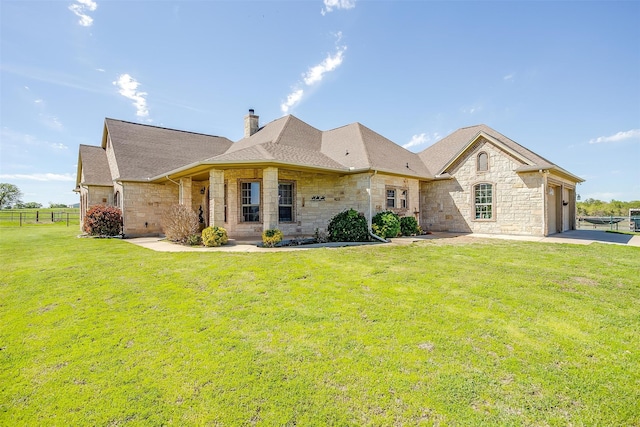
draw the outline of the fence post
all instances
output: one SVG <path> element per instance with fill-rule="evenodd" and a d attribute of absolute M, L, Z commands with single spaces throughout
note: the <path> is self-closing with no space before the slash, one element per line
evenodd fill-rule
<path fill-rule="evenodd" d="M 68 228 L 69 226 L 69 214 L 67 211 L 66 216 L 66 222 Z"/>
<path fill-rule="evenodd" d="M 36 223 L 39 222 L 39 211 L 36 211 Z"/>

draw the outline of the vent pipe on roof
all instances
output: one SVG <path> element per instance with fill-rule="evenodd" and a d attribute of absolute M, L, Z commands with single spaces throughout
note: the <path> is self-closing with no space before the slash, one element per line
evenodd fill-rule
<path fill-rule="evenodd" d="M 249 137 L 254 134 L 259 130 L 259 116 L 254 114 L 254 109 L 249 109 L 249 113 L 245 116 L 244 121 L 244 136 L 245 138 Z"/>

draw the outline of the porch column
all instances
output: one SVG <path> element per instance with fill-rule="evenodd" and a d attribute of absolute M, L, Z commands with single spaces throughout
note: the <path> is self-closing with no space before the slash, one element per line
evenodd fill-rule
<path fill-rule="evenodd" d="M 210 194 L 209 207 L 209 225 L 212 226 L 224 227 L 224 171 L 222 170 L 213 169 L 209 171 L 209 190 Z"/>
<path fill-rule="evenodd" d="M 278 169 L 274 167 L 270 167 L 263 170 L 263 229 L 273 229 L 278 227 Z"/>
<path fill-rule="evenodd" d="M 186 206 L 191 207 L 192 205 L 192 194 L 191 190 L 192 184 L 192 180 L 190 176 L 185 178 L 181 178 L 179 182 L 180 187 L 179 192 L 180 192 L 179 199 L 179 203 Z"/>

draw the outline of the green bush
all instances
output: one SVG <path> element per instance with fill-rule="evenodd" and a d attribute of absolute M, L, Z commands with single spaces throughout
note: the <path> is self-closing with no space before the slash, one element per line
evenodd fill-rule
<path fill-rule="evenodd" d="M 226 244 L 228 241 L 227 231 L 224 228 L 215 226 L 211 227 L 212 226 L 205 228 L 202 232 L 202 242 L 205 246 L 210 247 L 217 247 Z"/>
<path fill-rule="evenodd" d="M 416 235 L 420 234 L 420 229 L 417 221 L 415 217 L 400 217 L 400 226 L 401 234 L 404 236 Z"/>
<path fill-rule="evenodd" d="M 364 216 L 353 209 L 349 209 L 334 216 L 330 221 L 327 229 L 330 241 L 369 241 L 369 236 L 367 221 Z"/>
<path fill-rule="evenodd" d="M 194 246 L 198 246 L 202 245 L 202 239 L 201 235 L 197 234 L 193 234 L 193 235 L 188 236 L 186 243 L 187 245 Z"/>
<path fill-rule="evenodd" d="M 122 230 L 122 215 L 119 208 L 111 206 L 99 205 L 95 205 L 89 209 L 84 218 L 83 230 L 90 235 L 97 236 L 116 236 L 121 234 Z"/>
<path fill-rule="evenodd" d="M 376 214 L 372 219 L 372 227 L 373 233 L 383 238 L 387 238 L 396 237 L 400 234 L 400 220 L 398 215 L 390 211 L 386 211 Z"/>
<path fill-rule="evenodd" d="M 199 225 L 197 214 L 189 207 L 185 205 L 178 204 L 170 206 L 163 214 L 162 219 L 162 225 L 163 231 L 167 239 L 171 241 L 183 244 L 186 244 L 189 237 L 190 236 L 198 233 Z"/>
<path fill-rule="evenodd" d="M 281 242 L 284 236 L 282 232 L 278 229 L 266 229 L 262 234 L 262 238 L 263 246 L 268 247 L 274 247 Z"/>

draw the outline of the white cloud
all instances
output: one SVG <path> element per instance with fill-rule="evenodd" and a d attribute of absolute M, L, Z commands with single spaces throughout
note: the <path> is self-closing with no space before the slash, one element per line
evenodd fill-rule
<path fill-rule="evenodd" d="M 328 72 L 335 70 L 339 66 L 340 66 L 344 58 L 344 53 L 346 49 L 346 45 L 338 48 L 337 51 L 333 56 L 329 54 L 321 63 L 310 68 L 304 76 L 304 83 L 307 85 L 312 85 L 321 81 L 324 75 Z"/>
<path fill-rule="evenodd" d="M 351 9 L 355 7 L 355 0 L 323 0 L 325 7 L 320 11 L 323 16 L 327 13 L 331 12 L 335 9 Z"/>
<path fill-rule="evenodd" d="M 515 76 L 515 75 L 516 74 L 513 73 L 509 74 L 503 77 L 503 80 L 508 81 L 513 81 L 513 80 Z"/>
<path fill-rule="evenodd" d="M 3 148 L 5 149 L 9 148 L 18 149 L 18 148 L 22 149 L 26 146 L 40 147 L 44 146 L 59 150 L 65 150 L 69 148 L 62 143 L 52 142 L 41 140 L 32 135 L 11 130 L 5 127 L 0 130 L 0 137 L 3 142 Z"/>
<path fill-rule="evenodd" d="M 434 142 L 440 139 L 440 135 L 436 132 L 432 133 L 434 134 L 429 135 L 422 133 L 413 135 L 410 141 L 402 146 L 403 148 L 407 149 L 418 146 L 423 145 Z"/>
<path fill-rule="evenodd" d="M 91 0 L 76 0 L 76 3 L 74 3 L 69 6 L 69 10 L 73 12 L 79 19 L 78 24 L 87 28 L 93 24 L 93 18 L 86 13 L 91 12 L 97 10 L 97 3 Z"/>
<path fill-rule="evenodd" d="M 589 144 L 607 143 L 614 142 L 618 142 L 631 139 L 640 139 L 640 129 L 634 129 L 627 131 L 622 131 L 610 136 L 603 136 L 589 140 Z"/>
<path fill-rule="evenodd" d="M 296 89 L 291 93 L 287 96 L 287 100 L 283 103 L 281 105 L 281 110 L 284 114 L 288 114 L 289 109 L 295 105 L 301 100 L 304 93 L 303 89 Z"/>
<path fill-rule="evenodd" d="M 147 117 L 149 113 L 146 100 L 147 92 L 136 91 L 140 83 L 138 82 L 128 74 L 123 74 L 119 76 L 118 80 L 112 83 L 119 88 L 119 93 L 123 96 L 134 101 L 133 104 L 136 108 L 136 115 L 139 117 Z"/>
<path fill-rule="evenodd" d="M 101 72 L 105 73 L 103 72 L 105 72 L 105 69 L 100 68 L 97 68 L 94 70 Z"/>
<path fill-rule="evenodd" d="M 329 54 L 322 62 L 309 68 L 307 72 L 303 74 L 302 82 L 294 85 L 292 92 L 287 96 L 287 100 L 281 104 L 281 111 L 286 115 L 291 108 L 300 102 L 304 94 L 304 86 L 312 86 L 322 81 L 326 73 L 333 71 L 341 65 L 344 59 L 344 53 L 347 48 L 345 45 L 336 46 L 336 51 L 334 55 Z M 336 38 L 336 43 L 340 41 L 343 33 L 339 32 L 335 34 Z"/>
<path fill-rule="evenodd" d="M 74 174 L 68 173 L 64 174 L 46 173 L 36 173 L 32 174 L 0 174 L 0 179 L 9 180 L 17 180 L 40 181 L 75 181 L 75 177 Z"/>

